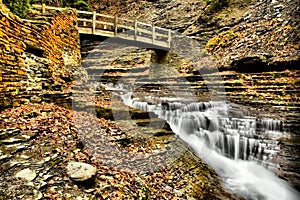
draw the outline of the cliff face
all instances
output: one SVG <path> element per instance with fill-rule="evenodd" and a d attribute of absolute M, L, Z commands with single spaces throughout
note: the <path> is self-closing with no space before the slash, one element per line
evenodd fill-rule
<path fill-rule="evenodd" d="M 0 79 L 1 83 L 0 90 L 1 95 L 0 100 L 1 109 L 11 106 L 17 106 L 24 103 L 33 102 L 39 102 L 45 99 L 44 94 L 61 90 L 66 88 L 66 83 L 69 82 L 72 73 L 70 68 L 78 66 L 81 60 L 78 39 L 78 33 L 75 26 L 77 18 L 75 12 L 71 10 L 64 12 L 55 13 L 50 22 L 42 21 L 34 21 L 31 23 L 25 21 L 14 15 L 2 4 L 0 4 L 0 15 L 1 19 L 0 24 Z"/>

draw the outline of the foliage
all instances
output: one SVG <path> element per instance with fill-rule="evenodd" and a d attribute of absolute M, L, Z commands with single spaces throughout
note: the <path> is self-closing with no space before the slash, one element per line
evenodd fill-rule
<path fill-rule="evenodd" d="M 41 4 L 45 2 L 44 0 L 3 0 L 3 2 L 10 10 L 12 12 L 22 18 L 25 18 L 27 13 L 27 10 L 31 8 L 31 4 Z M 83 0 L 51 0 L 53 1 L 48 1 L 47 4 L 49 6 L 66 7 L 70 7 L 75 8 L 81 10 L 88 10 L 90 9 L 90 5 L 87 1 Z"/>
<path fill-rule="evenodd" d="M 210 12 L 216 12 L 224 8 L 224 7 L 228 7 L 230 3 L 230 0 L 204 0 L 206 3 L 208 7 L 207 6 L 207 11 Z"/>
<path fill-rule="evenodd" d="M 90 9 L 90 5 L 87 0 L 50 0 L 52 1 L 47 1 L 46 5 L 48 6 L 63 7 L 70 7 L 75 8 L 79 10 L 88 10 Z M 45 2 L 44 0 L 36 0 L 36 3 L 41 4 Z"/>
<path fill-rule="evenodd" d="M 31 3 L 30 0 L 3 0 L 3 2 L 10 10 L 12 12 L 22 18 L 25 18 L 27 10 L 31 8 L 30 3 Z"/>
<path fill-rule="evenodd" d="M 89 10 L 90 8 L 90 4 L 87 2 L 83 0 L 67 0 L 69 1 L 64 0 L 66 1 L 62 1 L 62 3 L 61 7 L 69 7 L 76 8 L 80 10 Z"/>
<path fill-rule="evenodd" d="M 224 47 L 229 45 L 233 42 L 231 41 L 238 36 L 238 34 L 231 30 L 227 30 L 229 31 L 225 31 L 214 37 L 210 39 L 207 43 L 205 47 L 205 49 L 209 51 L 212 50 L 216 47 Z"/>
<path fill-rule="evenodd" d="M 22 117 L 34 118 L 37 117 L 38 114 L 35 112 L 26 113 L 28 112 L 23 112 L 19 115 Z"/>

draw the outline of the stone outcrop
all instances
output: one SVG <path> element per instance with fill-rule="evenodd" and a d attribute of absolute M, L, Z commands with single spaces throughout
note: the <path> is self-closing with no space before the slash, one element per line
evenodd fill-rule
<path fill-rule="evenodd" d="M 0 14 L 1 18 L 0 25 L 0 82 L 0 102 L 1 108 L 12 106 L 17 106 L 24 103 L 35 102 L 40 102 L 44 99 L 43 94 L 62 90 L 66 88 L 66 83 L 70 81 L 72 74 L 71 69 L 79 65 L 81 59 L 78 41 L 79 35 L 76 26 L 76 14 L 73 9 L 54 13 L 48 13 L 51 17 L 49 21 L 32 21 L 32 24 L 27 20 L 23 20 L 13 14 L 2 4 L 0 4 Z"/>

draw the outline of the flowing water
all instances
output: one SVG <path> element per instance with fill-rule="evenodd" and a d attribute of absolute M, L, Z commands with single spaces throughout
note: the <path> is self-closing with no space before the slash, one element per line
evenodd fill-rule
<path fill-rule="evenodd" d="M 155 104 L 144 101 L 137 97 L 133 98 L 133 93 L 128 91 L 122 91 L 120 95 L 125 105 L 142 110 L 155 113 L 158 117 L 167 121 L 173 131 L 193 148 L 199 157 L 209 164 L 222 178 L 227 189 L 242 196 L 247 199 L 290 200 L 299 199 L 299 193 L 287 184 L 288 183 L 277 177 L 272 171 L 278 167 L 276 160 L 280 149 L 277 143 L 276 139 L 285 135 L 281 121 L 265 118 L 259 118 L 245 115 L 238 109 L 236 105 L 221 101 L 199 102 L 177 102 L 173 99 L 163 98 L 157 99 Z"/>

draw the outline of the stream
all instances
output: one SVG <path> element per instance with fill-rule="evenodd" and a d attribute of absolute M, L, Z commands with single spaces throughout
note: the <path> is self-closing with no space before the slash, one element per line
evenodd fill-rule
<path fill-rule="evenodd" d="M 159 118 L 164 119 L 178 136 L 193 148 L 197 155 L 215 170 L 222 179 L 226 188 L 233 193 L 240 195 L 246 199 L 269 200 L 294 200 L 299 199 L 299 193 L 294 189 L 285 181 L 277 177 L 273 171 L 278 167 L 277 158 L 280 148 L 276 139 L 287 134 L 283 129 L 282 122 L 278 120 L 246 115 L 237 105 L 224 101 L 192 102 L 186 99 L 164 98 L 149 96 L 138 97 L 133 91 L 127 90 L 120 90 L 123 86 L 117 89 L 115 93 L 120 96 L 124 104 L 133 108 L 153 113 Z"/>

